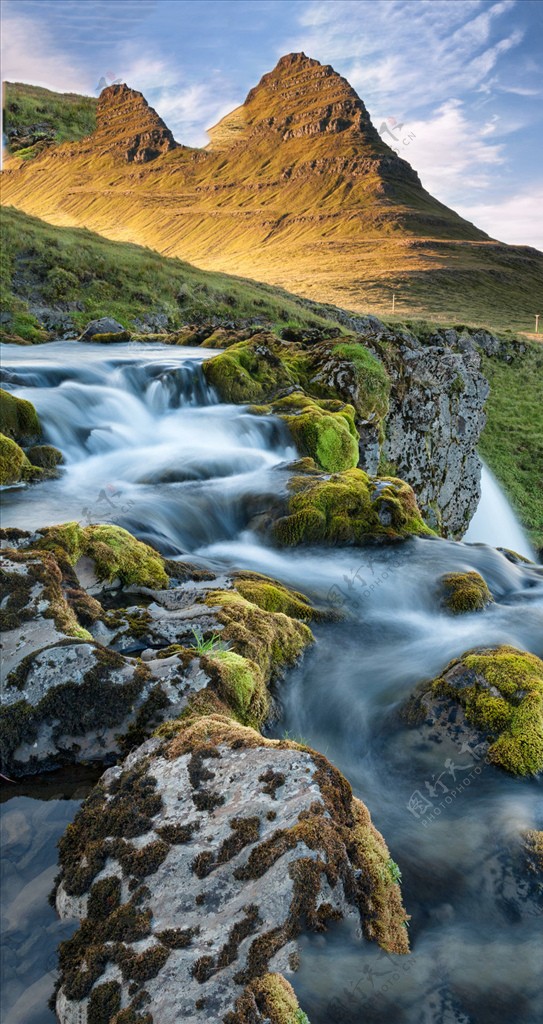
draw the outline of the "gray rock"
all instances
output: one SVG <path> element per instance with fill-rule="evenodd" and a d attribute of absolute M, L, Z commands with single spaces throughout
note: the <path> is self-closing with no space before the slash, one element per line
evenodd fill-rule
<path fill-rule="evenodd" d="M 97 334 L 110 334 L 125 333 L 126 329 L 114 318 L 104 317 L 88 323 L 78 340 L 81 341 L 88 341 L 92 340 L 93 336 Z"/>
<path fill-rule="evenodd" d="M 61 918 L 85 917 L 93 913 L 106 880 L 117 879 L 121 913 L 142 915 L 131 939 L 125 932 L 122 943 L 104 942 L 102 956 L 90 978 L 72 965 L 62 974 L 56 1009 L 61 1024 L 73 1024 L 87 1018 L 89 1004 L 104 983 L 113 981 L 122 1006 L 136 1007 L 145 990 L 145 1009 L 161 1024 L 222 1022 L 251 982 L 272 971 L 291 972 L 294 968 L 297 936 L 306 929 L 322 931 L 330 919 L 347 918 L 390 950 L 408 952 L 400 888 L 386 870 L 390 855 L 382 838 L 373 828 L 366 807 L 353 797 L 343 777 L 322 757 L 293 743 L 268 740 L 230 720 L 216 716 L 171 728 L 170 738 L 149 740 L 120 766 L 108 770 L 72 828 L 70 842 L 61 851 L 62 876 L 55 901 Z M 91 845 L 101 814 L 110 814 L 101 851 Z M 82 966 L 93 930 L 88 927 L 74 938 Z M 125 818 L 127 807 L 133 807 L 134 821 L 144 800 L 153 801 L 140 827 Z M 128 827 L 130 844 L 122 843 Z M 137 970 L 147 957 L 148 969 Z M 93 855 L 96 870 L 87 868 Z M 70 958 L 61 951 L 61 964 Z"/>
<path fill-rule="evenodd" d="M 488 383 L 480 371 L 480 356 L 472 351 L 457 352 L 445 346 L 417 347 L 405 341 L 399 350 L 387 358 L 387 367 L 392 380 L 390 407 L 382 453 L 385 460 L 394 466 L 395 473 L 413 487 L 420 507 L 427 521 L 444 535 L 459 538 L 464 534 L 475 511 L 480 497 L 481 464 L 476 449 L 485 421 L 484 404 L 489 392 Z"/>

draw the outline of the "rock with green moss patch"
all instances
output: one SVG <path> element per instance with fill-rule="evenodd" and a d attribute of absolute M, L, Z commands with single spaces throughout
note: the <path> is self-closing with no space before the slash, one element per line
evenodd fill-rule
<path fill-rule="evenodd" d="M 60 983 L 56 1009 L 61 1024 L 87 1014 L 91 994 L 113 979 L 121 986 L 122 1006 L 134 1006 L 145 991 L 145 1009 L 162 1024 L 174 1024 L 180 1019 L 203 1024 L 211 1019 L 265 1021 L 284 1024 L 305 1020 L 291 989 L 281 976 L 294 970 L 298 939 L 304 932 L 325 930 L 329 922 L 345 917 L 390 953 L 408 952 L 406 918 L 397 877 L 387 869 L 391 858 L 364 805 L 353 797 L 349 784 L 324 757 L 294 742 L 267 739 L 227 717 L 213 714 L 164 725 L 155 738 L 129 756 L 123 765 L 108 770 L 60 842 L 61 876 L 55 899 L 61 918 L 80 917 L 80 929 L 60 949 Z M 119 920 L 130 922 L 130 930 L 117 940 Z M 257 1015 L 236 1017 L 251 1006 Z"/>
<path fill-rule="evenodd" d="M 354 419 L 355 413 L 352 406 L 333 400 L 318 400 L 309 398 L 301 392 L 296 392 L 275 401 L 267 406 L 253 406 L 252 411 L 258 414 L 272 414 L 278 416 L 288 427 L 300 455 L 312 458 L 319 467 L 328 472 L 339 472 L 356 467 L 359 457 L 358 435 Z"/>
<path fill-rule="evenodd" d="M 32 403 L 27 400 L 18 398 L 4 389 L 0 389 L 0 429 L 5 436 L 17 442 L 23 446 L 37 441 L 41 434 L 41 428 L 37 413 Z"/>
<path fill-rule="evenodd" d="M 353 469 L 329 477 L 313 473 L 293 477 L 289 484 L 290 495 L 286 514 L 273 523 L 271 531 L 274 540 L 284 546 L 314 543 L 322 543 L 338 545 L 361 544 L 371 540 L 394 540 L 411 536 L 433 536 L 433 531 L 424 523 L 412 489 L 403 481 L 389 477 L 375 478 L 358 469 Z"/>
<path fill-rule="evenodd" d="M 111 582 L 117 578 L 124 586 L 135 585 L 156 589 L 168 588 L 169 579 L 164 566 L 164 560 L 157 551 L 135 538 L 126 530 L 118 526 L 107 524 L 100 524 L 81 527 L 75 521 L 41 531 L 42 538 L 37 542 L 39 546 L 51 551 L 63 553 L 73 566 L 84 556 L 93 562 L 98 581 Z"/>
<path fill-rule="evenodd" d="M 449 665 L 444 672 L 420 698 L 424 716 L 430 714 L 434 730 L 450 732 L 452 728 L 458 741 L 470 728 L 475 731 L 481 751 L 486 751 L 489 762 L 514 775 L 527 776 L 543 771 L 543 662 L 533 655 L 505 645 L 497 648 L 485 648 L 471 651 Z M 451 706 L 459 711 L 457 716 L 451 715 Z"/>
<path fill-rule="evenodd" d="M 481 611 L 494 601 L 486 582 L 480 574 L 474 571 L 463 573 L 449 573 L 442 576 L 440 582 L 443 595 L 442 602 L 443 606 L 454 614 L 460 614 Z"/>
<path fill-rule="evenodd" d="M 141 583 L 133 584 L 132 563 L 123 556 L 127 542 L 132 556 L 137 541 L 120 530 L 122 569 L 117 548 L 113 547 L 114 564 L 105 563 L 110 575 L 123 573 L 132 604 L 108 611 L 86 590 L 88 551 L 96 555 L 95 542 L 107 546 L 99 527 L 82 529 L 74 523 L 40 531 L 36 536 L 13 530 L 4 539 L 19 547 L 4 550 L 1 576 L 5 596 L 1 612 L 4 675 L 7 679 L 0 725 L 0 746 L 6 774 L 21 774 L 68 762 L 117 756 L 142 742 L 159 722 L 197 709 L 229 714 L 243 722 L 260 727 L 269 716 L 271 705 L 269 685 L 299 658 L 313 638 L 306 621 L 316 614 L 305 597 L 267 578 L 251 573 L 215 575 L 172 563 L 173 582 L 171 589 L 155 590 Z M 166 566 L 152 550 L 141 544 L 145 558 L 155 559 L 161 575 Z M 143 576 L 144 582 L 162 582 L 162 576 Z M 116 594 L 122 599 L 122 585 Z"/>
<path fill-rule="evenodd" d="M 43 471 L 43 475 L 49 477 L 54 477 L 58 476 L 58 466 L 62 464 L 63 460 L 62 452 L 57 448 L 51 445 L 35 445 L 28 449 L 27 456 L 32 465 L 38 467 Z"/>
<path fill-rule="evenodd" d="M 78 339 L 81 342 L 94 342 L 99 337 L 110 336 L 107 340 L 117 341 L 120 340 L 129 340 L 130 336 L 125 327 L 113 318 L 109 317 L 103 317 L 89 322 Z M 120 335 L 128 335 L 128 338 L 121 338 Z"/>
<path fill-rule="evenodd" d="M 42 470 L 32 464 L 19 444 L 10 438 L 0 434 L 0 485 L 5 486 L 36 481 L 42 476 Z"/>

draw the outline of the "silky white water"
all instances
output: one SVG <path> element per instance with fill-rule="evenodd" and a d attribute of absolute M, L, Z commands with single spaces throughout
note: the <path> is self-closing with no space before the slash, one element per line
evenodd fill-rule
<path fill-rule="evenodd" d="M 464 538 L 468 543 L 481 542 L 497 547 L 506 547 L 530 559 L 534 559 L 534 552 L 517 518 L 490 470 L 483 463 L 481 475 L 481 499 Z"/>
<path fill-rule="evenodd" d="M 200 362 L 216 353 L 159 346 L 87 346 L 61 343 L 28 349 L 4 347 L 5 386 L 36 404 L 48 440 L 66 453 L 60 480 L 5 491 L 4 523 L 30 529 L 67 520 L 116 522 L 172 557 L 188 557 L 215 566 L 249 567 L 276 577 L 340 613 L 340 621 L 315 626 L 316 645 L 275 690 L 280 714 L 272 732 L 303 738 L 340 768 L 369 808 L 402 871 L 405 902 L 411 916 L 411 956 L 391 958 L 371 944 L 335 926 L 328 935 L 303 938 L 301 971 L 291 979 L 313 1024 L 422 1024 L 542 1024 L 543 1008 L 541 985 L 542 900 L 517 870 L 521 829 L 543 827 L 541 783 L 511 778 L 481 762 L 474 747 L 461 749 L 401 720 L 398 712 L 417 684 L 438 674 L 450 659 L 475 646 L 509 643 L 543 657 L 543 570 L 529 564 L 515 565 L 489 544 L 412 539 L 400 544 L 362 548 L 275 550 L 264 545 L 250 529 L 251 522 L 288 484 L 288 463 L 297 455 L 282 425 L 271 418 L 258 418 L 239 407 L 221 405 L 205 383 Z M 482 573 L 496 600 L 484 613 L 452 617 L 439 608 L 439 578 L 444 572 L 473 570 Z M 514 517 L 507 519 L 505 498 L 488 491 L 492 505 L 470 538 L 525 552 Z M 43 1024 L 53 1018 L 37 1003 L 28 1024 Z M 416 814 L 416 793 L 423 795 L 424 814 Z M 490 532 L 499 517 L 499 533 Z"/>

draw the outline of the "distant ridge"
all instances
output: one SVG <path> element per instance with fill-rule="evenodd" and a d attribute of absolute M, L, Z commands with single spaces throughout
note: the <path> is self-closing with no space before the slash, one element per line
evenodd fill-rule
<path fill-rule="evenodd" d="M 532 248 L 500 244 L 427 193 L 412 167 L 384 143 L 359 96 L 340 74 L 300 52 L 286 56 L 250 91 L 244 103 L 209 130 L 210 145 L 200 150 L 177 143 L 168 128 L 140 93 L 120 84 L 103 89 L 96 110 L 96 131 L 83 140 L 51 147 L 32 160 L 9 159 L 3 177 L 3 201 L 55 224 L 85 226 L 114 239 L 137 242 L 212 270 L 221 270 L 278 285 L 305 296 L 360 311 L 390 312 L 393 290 L 402 316 L 432 316 L 526 330 L 543 277 L 543 255 Z"/>

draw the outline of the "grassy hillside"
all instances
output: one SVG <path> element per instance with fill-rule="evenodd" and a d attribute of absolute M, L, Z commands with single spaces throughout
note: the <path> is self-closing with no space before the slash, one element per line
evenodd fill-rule
<path fill-rule="evenodd" d="M 487 422 L 479 447 L 481 454 L 505 489 L 521 520 L 529 532 L 536 549 L 543 549 L 543 344 L 536 342 L 525 342 L 526 352 L 517 356 L 511 363 L 495 358 L 483 357 L 483 371 L 491 384 L 491 392 L 486 406 Z"/>
<path fill-rule="evenodd" d="M 34 85 L 4 82 L 4 128 L 10 152 L 15 153 L 22 159 L 31 159 L 48 146 L 68 141 L 76 141 L 92 133 L 96 125 L 96 98 L 71 93 L 61 94 Z"/>
<path fill-rule="evenodd" d="M 326 310 L 273 287 L 217 273 L 202 271 L 176 258 L 167 258 L 141 246 L 110 241 L 85 229 L 58 228 L 6 206 L 1 211 L 0 299 L 5 315 L 0 337 L 16 336 L 31 342 L 47 340 L 36 313 L 44 306 L 68 312 L 76 327 L 83 327 L 89 320 L 102 316 L 113 316 L 126 326 L 135 318 L 154 312 L 167 314 L 170 328 L 216 319 L 237 324 L 251 321 L 275 327 L 293 326 L 308 327 L 331 326 Z"/>

